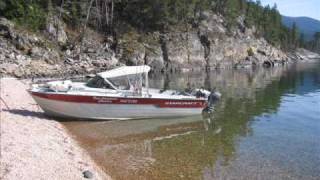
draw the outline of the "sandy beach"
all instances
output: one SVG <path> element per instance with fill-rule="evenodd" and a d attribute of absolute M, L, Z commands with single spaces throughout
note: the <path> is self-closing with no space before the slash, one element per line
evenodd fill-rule
<path fill-rule="evenodd" d="M 36 104 L 32 98 L 27 92 L 28 84 L 16 79 L 4 78 L 1 80 L 1 112 L 0 116 L 1 134 L 0 175 L 0 179 L 84 179 L 83 171 L 90 171 L 93 175 L 92 179 L 112 179 L 107 175 L 103 171 L 79 145 L 68 133 L 64 126 L 59 122 L 49 118 L 45 117 L 41 109 Z"/>

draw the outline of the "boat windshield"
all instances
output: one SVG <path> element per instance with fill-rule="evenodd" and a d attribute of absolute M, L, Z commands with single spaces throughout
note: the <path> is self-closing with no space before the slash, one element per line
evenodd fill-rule
<path fill-rule="evenodd" d="M 97 88 L 110 89 L 114 89 L 109 83 L 105 81 L 105 79 L 99 76 L 95 76 L 95 77 L 91 79 L 87 82 L 86 86 L 93 88 Z"/>
<path fill-rule="evenodd" d="M 121 90 L 128 90 L 137 91 L 141 92 L 142 88 L 144 85 L 144 77 L 140 75 L 130 76 L 124 76 L 112 78 L 108 78 L 107 80 L 98 75 L 88 81 L 86 85 L 87 86 L 93 88 L 113 89 L 116 90 L 116 89 Z"/>
<path fill-rule="evenodd" d="M 122 90 L 129 90 L 131 85 L 130 81 L 128 77 L 118 77 L 114 78 L 108 78 L 108 82 L 109 80 L 117 89 Z"/>

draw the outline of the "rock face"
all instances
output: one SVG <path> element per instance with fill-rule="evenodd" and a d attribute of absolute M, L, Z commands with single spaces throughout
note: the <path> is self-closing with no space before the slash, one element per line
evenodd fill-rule
<path fill-rule="evenodd" d="M 66 26 L 58 17 L 54 16 L 53 16 L 48 18 L 46 28 L 47 33 L 52 37 L 50 38 L 56 39 L 58 43 L 60 43 L 62 45 L 66 44 L 68 40 L 67 33 L 66 35 L 65 28 Z"/>
<path fill-rule="evenodd" d="M 182 25 L 178 27 L 171 27 L 171 30 L 164 32 L 155 32 L 145 33 L 132 30 L 126 30 L 116 37 L 106 37 L 89 29 L 79 37 L 80 32 L 69 32 L 64 22 L 55 16 L 48 19 L 45 31 L 41 35 L 20 30 L 11 22 L 4 18 L 0 18 L 0 74 L 19 77 L 52 76 L 92 73 L 106 70 L 117 66 L 147 64 L 151 66 L 153 71 L 169 72 L 180 71 L 191 71 L 210 70 L 218 68 L 246 68 L 256 66 L 260 66 L 271 67 L 287 63 L 292 59 L 305 59 L 310 58 L 310 53 L 291 54 L 287 55 L 278 48 L 272 46 L 262 38 L 255 37 L 255 28 L 250 29 L 245 27 L 243 17 L 239 17 L 237 21 L 238 25 L 236 29 L 230 30 L 226 29 L 224 18 L 218 15 L 206 12 L 198 15 L 200 19 L 193 25 Z M 311 57 L 317 57 L 314 53 Z"/>
<path fill-rule="evenodd" d="M 242 68 L 265 65 L 270 66 L 287 63 L 289 59 L 286 54 L 277 48 L 273 47 L 262 38 L 258 39 L 254 36 L 255 30 L 246 28 L 242 17 L 239 17 L 238 22 L 238 29 L 236 29 L 231 33 L 224 27 L 224 17 L 205 12 L 199 16 L 201 16 L 200 20 L 195 27 L 187 27 L 181 31 L 177 31 L 173 30 L 165 33 L 150 35 L 157 37 L 156 43 L 155 43 L 147 48 L 143 47 L 132 49 L 133 53 L 125 56 L 119 55 L 124 63 L 129 62 L 133 64 L 145 63 L 151 65 L 156 70 L 158 69 L 164 71 L 177 71 L 194 70 L 224 68 Z M 149 48 L 153 50 L 153 55 L 148 55 L 145 50 Z M 147 58 L 148 62 L 140 61 L 139 60 L 146 56 Z M 151 44 L 147 41 L 143 41 L 139 44 Z"/>
<path fill-rule="evenodd" d="M 167 41 L 168 55 L 169 62 L 170 66 L 168 66 L 169 69 L 173 69 L 173 70 L 198 68 L 204 65 L 204 47 L 201 43 L 197 33 L 196 31 L 190 31 L 192 32 L 182 33 L 173 33 L 168 35 L 169 41 Z"/>

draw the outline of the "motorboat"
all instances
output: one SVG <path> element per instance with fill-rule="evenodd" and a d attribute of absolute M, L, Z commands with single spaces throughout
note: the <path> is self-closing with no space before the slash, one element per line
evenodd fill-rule
<path fill-rule="evenodd" d="M 220 96 L 218 92 L 211 92 L 202 88 L 184 91 L 157 89 L 149 87 L 148 74 L 151 68 L 146 65 L 141 66 L 123 66 L 104 72 L 99 73 L 94 76 L 85 82 L 74 82 L 70 80 L 53 81 L 44 83 L 38 83 L 32 84 L 31 88 L 28 90 L 34 99 L 47 115 L 57 117 L 77 119 L 92 119 L 96 120 L 115 119 L 133 119 L 163 117 L 173 117 L 186 116 L 200 114 L 204 108 L 211 107 Z"/>

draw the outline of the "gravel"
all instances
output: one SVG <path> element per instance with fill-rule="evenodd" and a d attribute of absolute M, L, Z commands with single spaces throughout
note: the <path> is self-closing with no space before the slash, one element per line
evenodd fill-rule
<path fill-rule="evenodd" d="M 54 179 L 84 179 L 83 171 L 90 171 L 93 179 L 112 179 L 107 175 L 102 170 L 68 133 L 64 126 L 60 123 L 44 116 L 42 111 L 36 104 L 26 90 L 28 86 L 27 84 L 15 79 L 0 79 L 1 95 L 1 109 L 0 120 L 1 138 L 0 175 L 0 179 Z"/>

